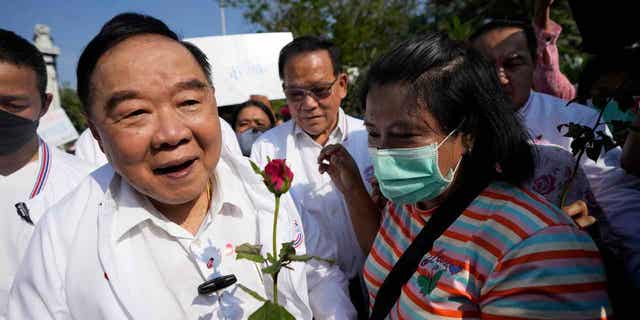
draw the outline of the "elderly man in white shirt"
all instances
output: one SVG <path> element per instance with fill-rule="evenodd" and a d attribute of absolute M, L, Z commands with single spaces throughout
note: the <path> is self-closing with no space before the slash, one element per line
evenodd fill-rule
<path fill-rule="evenodd" d="M 38 121 L 47 111 L 52 98 L 52 94 L 46 94 L 47 77 L 45 63 L 41 54 L 31 43 L 10 31 L 0 29 L 0 216 L 0 305 L 0 319 L 4 319 L 9 292 L 13 279 L 28 244 L 35 225 L 44 211 L 73 189 L 78 183 L 88 175 L 92 167 L 44 142 L 37 134 Z"/>
<path fill-rule="evenodd" d="M 566 101 L 552 96 L 532 91 L 536 39 L 530 24 L 514 21 L 495 21 L 487 24 L 477 31 L 471 38 L 472 45 L 496 64 L 498 75 L 504 90 L 511 97 L 532 137 L 538 139 L 542 139 L 571 151 L 572 138 L 564 136 L 558 129 L 558 125 L 572 123 L 593 127 L 598 120 L 598 111 L 574 102 L 568 106 Z M 636 287 L 640 289 L 640 218 L 640 179 L 626 173 L 620 166 L 621 149 L 617 147 L 601 154 L 596 162 L 583 155 L 580 163 L 588 179 L 597 201 L 604 211 L 604 217 L 600 217 L 601 231 L 604 242 L 624 261 Z M 597 129 L 611 136 L 605 124 L 601 124 Z"/>
<path fill-rule="evenodd" d="M 356 162 L 367 189 L 372 173 L 367 147 L 367 134 L 362 121 L 346 115 L 340 107 L 341 102 L 347 93 L 347 75 L 341 72 L 338 52 L 331 42 L 313 36 L 306 36 L 295 39 L 281 50 L 279 60 L 279 71 L 288 105 L 292 115 L 291 120 L 264 133 L 253 145 L 251 158 L 259 164 L 265 164 L 268 158 L 286 158 L 296 177 L 291 188 L 291 194 L 301 214 L 307 236 L 307 248 L 313 254 L 334 259 L 346 275 L 344 295 L 348 294 L 346 280 L 356 277 L 362 269 L 364 256 L 353 228 L 349 211 L 349 204 L 345 202 L 344 196 L 334 184 L 330 175 L 320 172 L 318 160 L 323 149 L 332 146 L 339 146 L 349 152 Z"/>
<path fill-rule="evenodd" d="M 197 286 L 205 281 L 232 274 L 244 285 L 265 297 L 270 297 L 273 283 L 253 262 L 236 259 L 234 248 L 242 243 L 262 244 L 262 251 L 270 251 L 274 200 L 258 176 L 251 171 L 246 158 L 236 155 L 221 143 L 221 134 L 213 87 L 210 82 L 210 68 L 205 56 L 197 47 L 181 41 L 164 23 L 152 17 L 128 13 L 115 16 L 86 47 L 78 63 L 78 92 L 89 116 L 91 131 L 111 162 L 96 171 L 73 192 L 47 213 L 37 228 L 11 291 L 8 312 L 10 319 L 213 319 L 246 319 L 262 304 L 235 283 L 210 295 L 198 295 Z M 280 272 L 278 286 L 279 302 L 297 319 L 341 319 L 354 317 L 349 301 L 325 293 L 337 286 L 333 274 L 337 268 L 326 263 L 292 263 L 292 270 L 284 269 Z M 282 200 L 276 233 L 278 243 L 294 241 L 299 254 L 305 253 L 303 228 L 292 200 L 285 195 Z M 307 276 L 311 273 L 323 279 L 313 286 L 307 285 Z"/>

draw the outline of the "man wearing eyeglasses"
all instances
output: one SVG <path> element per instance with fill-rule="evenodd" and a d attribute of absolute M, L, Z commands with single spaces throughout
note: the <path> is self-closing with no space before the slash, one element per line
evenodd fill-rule
<path fill-rule="evenodd" d="M 367 149 L 367 135 L 362 121 L 345 114 L 340 106 L 347 93 L 347 75 L 341 71 L 338 49 L 330 42 L 316 37 L 307 36 L 297 38 L 282 49 L 279 58 L 279 73 L 291 115 L 292 120 L 268 131 L 254 144 L 251 157 L 262 166 L 266 163 L 267 158 L 286 158 L 295 175 L 291 189 L 291 193 L 302 217 L 308 250 L 315 255 L 335 260 L 343 274 L 335 275 L 344 278 L 342 290 L 326 294 L 347 294 L 347 280 L 356 277 L 361 270 L 364 257 L 351 223 L 348 207 L 340 190 L 333 182 L 329 174 L 323 174 L 323 164 L 318 165 L 318 158 L 325 147 L 338 145 L 346 149 L 355 160 L 366 187 L 372 172 Z M 309 285 L 313 287 L 313 279 L 308 279 Z"/>

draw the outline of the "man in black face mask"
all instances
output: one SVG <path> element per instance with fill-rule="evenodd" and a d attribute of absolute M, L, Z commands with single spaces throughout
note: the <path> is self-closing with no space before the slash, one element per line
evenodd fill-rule
<path fill-rule="evenodd" d="M 35 224 L 44 211 L 69 192 L 91 171 L 92 167 L 74 157 L 47 145 L 37 134 L 38 121 L 46 112 L 52 99 L 51 94 L 45 93 L 47 81 L 46 67 L 41 53 L 30 43 L 12 32 L 0 29 L 0 319 L 4 319 L 9 290 L 17 267 L 28 244 Z"/>

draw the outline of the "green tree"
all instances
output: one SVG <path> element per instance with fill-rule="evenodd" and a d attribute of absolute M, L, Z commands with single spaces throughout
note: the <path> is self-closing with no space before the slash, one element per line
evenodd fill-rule
<path fill-rule="evenodd" d="M 427 30 L 439 30 L 444 31 L 457 36 L 456 32 L 469 35 L 487 19 L 494 18 L 529 19 L 533 17 L 535 0 L 430 0 L 424 7 L 422 14 L 415 18 L 413 25 L 416 32 Z M 562 26 L 563 30 L 557 44 L 560 56 L 560 66 L 562 71 L 573 83 L 577 82 L 586 55 L 579 50 L 581 38 L 575 22 L 572 17 L 568 0 L 555 0 L 551 8 L 551 18 Z M 455 19 L 461 21 L 456 24 L 462 26 L 456 30 L 451 27 L 455 25 Z"/>
<path fill-rule="evenodd" d="M 348 0 L 233 0 L 230 5 L 244 8 L 244 15 L 247 20 L 258 26 L 260 32 L 279 32 L 288 31 L 297 36 L 309 34 L 322 35 L 332 39 L 341 51 L 341 58 L 345 67 L 358 67 L 361 75 L 365 73 L 368 66 L 377 56 L 391 48 L 394 44 L 411 36 L 430 31 L 440 31 L 448 33 L 453 39 L 464 40 L 488 18 L 524 18 L 529 19 L 533 16 L 534 0 L 372 0 L 368 1 Z M 556 0 L 552 7 L 551 18 L 564 28 L 558 43 L 562 71 L 575 83 L 581 69 L 584 56 L 579 50 L 581 39 L 575 22 L 572 18 L 568 0 Z M 361 114 L 357 93 L 362 81 L 362 76 L 349 88 L 349 95 L 343 104 L 344 110 L 351 114 Z"/>
<path fill-rule="evenodd" d="M 305 35 L 316 35 L 325 36 L 331 39 L 341 51 L 341 59 L 344 67 L 355 67 L 359 69 L 361 74 L 371 62 L 381 53 L 387 50 L 395 43 L 410 36 L 410 17 L 415 16 L 419 8 L 419 0 L 374 0 L 366 1 L 344 0 L 311 0 L 305 1 L 283 0 L 234 0 L 231 4 L 245 9 L 244 14 L 245 18 L 259 27 L 259 32 L 292 32 L 295 37 Z M 357 115 L 361 113 L 356 96 L 359 83 L 357 80 L 349 90 L 349 94 L 343 105 L 346 112 Z"/>
<path fill-rule="evenodd" d="M 79 133 L 85 130 L 87 126 L 82 104 L 76 92 L 68 83 L 64 83 L 60 91 L 60 99 L 62 107 L 65 111 L 67 115 L 70 119 L 75 128 Z"/>

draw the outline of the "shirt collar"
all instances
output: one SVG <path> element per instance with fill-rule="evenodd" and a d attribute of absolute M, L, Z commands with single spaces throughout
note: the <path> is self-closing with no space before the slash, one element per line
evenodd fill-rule
<path fill-rule="evenodd" d="M 524 105 L 518 111 L 520 115 L 524 118 L 529 111 L 530 110 L 530 106 L 532 102 L 533 98 L 536 93 L 535 91 L 531 90 L 528 99 Z"/>
<path fill-rule="evenodd" d="M 115 192 L 114 199 L 117 206 L 117 217 L 115 221 L 114 239 L 119 242 L 125 234 L 137 226 L 147 221 L 150 221 L 165 230 L 169 230 L 169 225 L 176 225 L 168 219 L 154 207 L 147 197 L 142 195 L 138 192 L 124 179 L 120 177 L 119 189 Z M 210 208 L 207 216 L 203 222 L 203 225 L 212 221 L 212 217 L 213 213 L 218 214 L 229 215 L 237 217 L 242 215 L 242 204 L 246 202 L 241 193 L 236 190 L 242 190 L 243 186 L 241 180 L 221 158 L 218 163 L 212 178 L 212 194 Z"/>
<path fill-rule="evenodd" d="M 346 139 L 347 135 L 347 126 L 346 117 L 344 112 L 342 108 L 338 108 L 338 114 L 337 125 L 330 134 L 329 139 L 331 141 L 338 142 L 342 142 Z M 305 136 L 309 137 L 309 135 L 299 126 L 294 122 L 294 136 L 300 138 Z"/>

